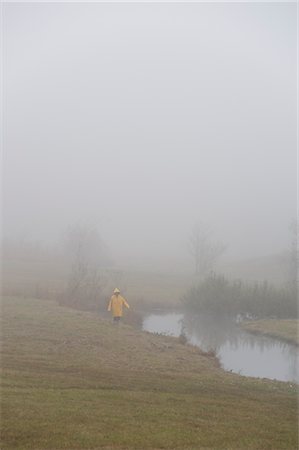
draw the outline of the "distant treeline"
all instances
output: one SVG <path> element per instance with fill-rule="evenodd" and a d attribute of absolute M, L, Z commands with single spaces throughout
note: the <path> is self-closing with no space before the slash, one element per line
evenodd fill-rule
<path fill-rule="evenodd" d="M 297 317 L 297 300 L 296 289 L 285 287 L 278 288 L 271 285 L 267 282 L 250 284 L 244 282 L 240 280 L 234 281 L 227 280 L 224 276 L 213 273 L 196 286 L 192 287 L 185 295 L 182 299 L 183 304 L 186 310 L 196 313 L 210 313 L 220 315 L 242 316 L 246 317 L 250 316 L 258 318 L 272 317 L 283 318 L 293 318 Z"/>

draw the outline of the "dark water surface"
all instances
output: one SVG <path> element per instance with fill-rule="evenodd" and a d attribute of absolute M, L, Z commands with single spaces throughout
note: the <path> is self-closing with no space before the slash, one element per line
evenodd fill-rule
<path fill-rule="evenodd" d="M 299 382 L 298 349 L 295 345 L 289 344 L 282 341 L 262 336 L 253 335 L 244 331 L 232 320 L 228 318 L 218 318 L 207 316 L 184 315 L 182 314 L 173 313 L 169 314 L 152 314 L 147 316 L 143 322 L 143 329 L 150 332 L 178 336 L 183 331 L 189 342 L 205 350 L 215 349 L 222 366 L 226 370 L 248 376 L 281 380 L 282 381 Z"/>

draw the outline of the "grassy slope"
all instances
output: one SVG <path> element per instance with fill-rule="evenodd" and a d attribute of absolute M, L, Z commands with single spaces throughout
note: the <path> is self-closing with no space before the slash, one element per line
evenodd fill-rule
<path fill-rule="evenodd" d="M 299 345 L 299 341 L 298 328 L 299 321 L 295 319 L 289 320 L 284 320 L 269 319 L 265 320 L 260 320 L 249 322 L 242 323 L 242 327 L 247 331 L 255 333 L 259 333 L 286 340 L 294 343 Z"/>
<path fill-rule="evenodd" d="M 10 298 L 3 301 L 2 310 L 3 315 L 2 376 L 2 449 L 89 449 L 94 448 L 121 449 L 198 449 L 202 448 L 223 449 L 297 449 L 297 406 L 296 387 L 285 383 L 242 377 L 224 372 L 219 368 L 216 360 L 201 353 L 199 349 L 180 344 L 177 339 L 153 335 L 135 330 L 125 325 L 117 327 L 95 315 L 60 307 L 51 302 Z"/>

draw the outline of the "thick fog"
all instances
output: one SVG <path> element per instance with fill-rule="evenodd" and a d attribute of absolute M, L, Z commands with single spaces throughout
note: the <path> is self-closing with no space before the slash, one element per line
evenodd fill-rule
<path fill-rule="evenodd" d="M 3 211 L 4 237 L 29 239 L 55 243 L 68 226 L 79 223 L 98 228 L 114 259 L 121 264 L 138 262 L 159 266 L 175 261 L 183 265 L 188 259 L 188 237 L 195 222 L 200 220 L 210 226 L 216 239 L 227 245 L 227 258 L 240 259 L 279 253 L 289 246 L 289 225 L 296 214 L 296 86 L 297 82 L 296 39 L 296 3 L 187 3 L 125 3 L 64 3 L 8 3 L 3 5 L 4 39 L 4 204 Z"/>

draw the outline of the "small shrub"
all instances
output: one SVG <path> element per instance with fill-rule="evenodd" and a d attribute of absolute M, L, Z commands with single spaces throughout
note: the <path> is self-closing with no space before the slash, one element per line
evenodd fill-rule
<path fill-rule="evenodd" d="M 185 345 L 187 344 L 187 338 L 184 332 L 181 332 L 181 333 L 178 338 L 180 343 L 180 344 Z"/>

